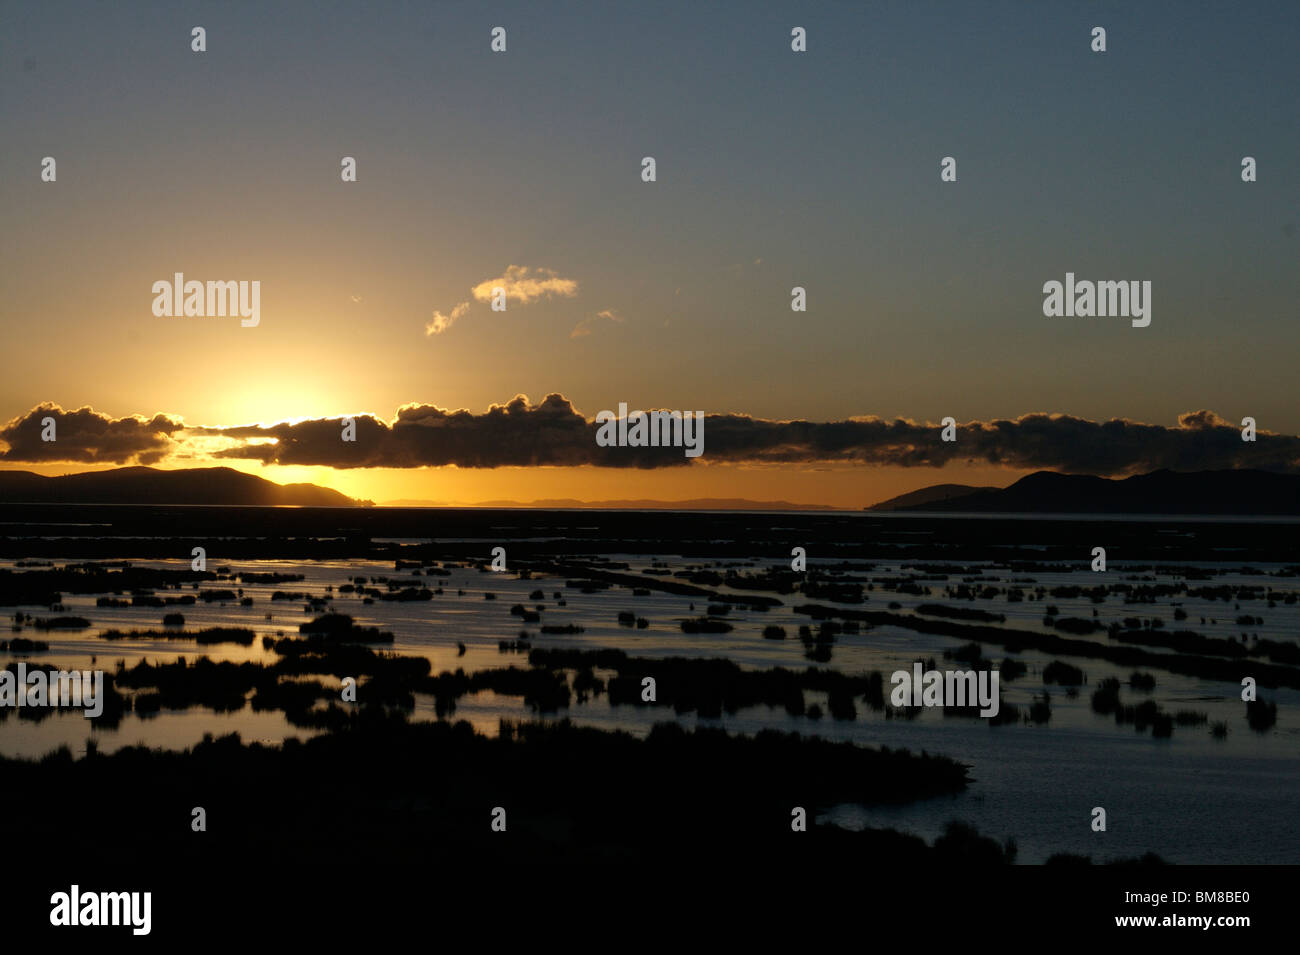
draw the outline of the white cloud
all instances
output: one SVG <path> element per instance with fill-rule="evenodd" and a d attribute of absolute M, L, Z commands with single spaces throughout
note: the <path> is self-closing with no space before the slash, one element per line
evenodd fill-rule
<path fill-rule="evenodd" d="M 542 268 L 531 269 L 525 266 L 509 265 L 502 276 L 481 281 L 471 289 L 471 300 L 460 302 L 448 313 L 434 311 L 432 320 L 425 325 L 426 336 L 441 334 L 467 313 L 473 300 L 486 303 L 492 301 L 495 288 L 504 289 L 507 301 L 519 305 L 526 305 L 552 296 L 575 297 L 578 291 L 578 284 L 576 280 L 561 277 L 553 270 Z M 621 322 L 611 313 L 601 315 Z"/>
<path fill-rule="evenodd" d="M 505 290 L 507 300 L 526 305 L 543 298 L 554 296 L 573 297 L 577 295 L 578 283 L 574 280 L 560 277 L 552 270 L 543 268 L 533 269 L 523 266 L 509 265 L 502 276 L 481 282 L 472 289 L 473 298 L 482 302 L 488 302 L 492 299 L 494 288 L 501 288 Z"/>

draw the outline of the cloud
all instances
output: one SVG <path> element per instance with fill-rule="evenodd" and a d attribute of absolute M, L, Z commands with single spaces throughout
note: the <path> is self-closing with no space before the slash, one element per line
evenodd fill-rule
<path fill-rule="evenodd" d="M 556 272 L 543 268 L 533 269 L 523 266 L 509 265 L 502 276 L 482 281 L 471 290 L 472 297 L 479 302 L 490 302 L 495 288 L 505 289 L 507 302 L 513 301 L 523 306 L 543 298 L 554 296 L 573 297 L 577 295 L 578 283 L 574 280 L 559 277 Z"/>
<path fill-rule="evenodd" d="M 446 330 L 467 312 L 471 304 L 467 300 L 456 305 L 449 314 L 444 314 L 440 311 L 434 311 L 432 321 L 426 325 L 426 336 L 439 334 Z"/>
<path fill-rule="evenodd" d="M 525 266 L 509 265 L 502 276 L 482 281 L 471 289 L 471 298 L 480 302 L 491 303 L 496 288 L 504 289 L 507 302 L 523 305 L 554 296 L 573 297 L 577 295 L 578 284 L 575 280 L 562 278 L 552 270 L 543 268 L 531 269 Z M 441 334 L 467 313 L 472 301 L 461 301 L 448 313 L 433 311 L 433 319 L 425 325 L 426 336 Z"/>
<path fill-rule="evenodd" d="M 1206 470 L 1248 467 L 1300 473 L 1300 437 L 1259 431 L 1256 443 L 1242 442 L 1239 427 L 1207 410 L 1182 414 L 1176 428 L 1122 419 L 1096 421 L 1061 414 L 1039 414 L 958 425 L 956 442 L 940 441 L 940 424 L 865 417 L 826 422 L 763 419 L 740 414 L 705 415 L 703 462 L 793 465 L 845 465 L 936 467 L 958 462 L 1103 475 L 1122 475 L 1159 469 Z M 219 452 L 222 457 L 259 459 L 266 463 L 344 467 L 409 467 L 455 465 L 460 467 L 593 466 L 648 468 L 689 465 L 680 448 L 599 447 L 595 441 L 596 426 L 560 394 L 551 394 L 535 406 L 523 394 L 480 415 L 419 404 L 403 406 L 391 423 L 372 415 L 357 416 L 357 442 L 342 442 L 339 418 L 211 431 L 244 442 Z"/>
<path fill-rule="evenodd" d="M 1259 430 L 1256 442 L 1242 442 L 1239 426 L 1206 409 L 1181 414 L 1175 427 L 1121 419 L 1095 421 L 1067 415 L 1042 413 L 958 425 L 956 442 L 940 441 L 940 424 L 864 416 L 825 422 L 766 419 L 731 413 L 705 415 L 703 458 L 686 459 L 682 448 L 599 447 L 595 440 L 597 425 L 561 394 L 551 393 L 537 405 L 521 394 L 480 414 L 417 403 L 402 406 L 391 421 L 372 413 L 354 415 L 356 441 L 342 441 L 343 419 L 335 417 L 227 427 L 186 426 L 179 417 L 161 414 L 114 419 L 85 407 L 72 412 L 46 402 L 0 427 L 0 461 L 13 462 L 154 463 L 166 456 L 257 460 L 267 464 L 357 468 L 594 466 L 624 468 L 682 467 L 711 462 L 811 467 L 842 466 L 936 467 L 963 462 L 1025 470 L 1048 469 L 1071 473 L 1121 476 L 1164 468 L 1185 471 L 1248 467 L 1300 474 L 1300 437 Z M 42 418 L 56 419 L 57 442 L 41 441 Z"/>
<path fill-rule="evenodd" d="M 600 320 L 606 320 L 621 324 L 625 320 L 611 309 L 604 309 L 592 316 L 583 319 L 574 327 L 569 338 L 577 338 L 586 336 L 591 333 L 591 325 Z"/>
<path fill-rule="evenodd" d="M 161 414 L 148 418 L 133 416 L 115 419 L 95 411 L 88 406 L 70 412 L 48 401 L 9 421 L 0 431 L 0 442 L 5 445 L 0 460 L 15 462 L 43 462 L 66 461 L 87 463 L 154 464 L 176 448 L 176 442 L 171 437 L 185 427 L 180 419 Z M 54 441 L 42 441 L 43 419 L 49 417 L 55 421 Z"/>
<path fill-rule="evenodd" d="M 449 411 L 432 405 L 414 404 L 401 407 L 391 422 L 369 414 L 355 416 L 356 442 L 342 442 L 342 420 L 337 418 L 237 428 L 206 428 L 203 433 L 239 439 L 244 442 L 216 453 L 217 458 L 255 458 L 267 464 L 319 465 L 342 468 L 365 467 L 402 468 L 451 465 L 474 468 L 548 466 L 574 466 L 593 463 L 593 451 L 606 453 L 612 449 L 596 448 L 594 427 L 560 394 L 551 394 L 535 406 L 522 394 L 503 405 L 494 405 L 478 416 L 466 410 Z"/>

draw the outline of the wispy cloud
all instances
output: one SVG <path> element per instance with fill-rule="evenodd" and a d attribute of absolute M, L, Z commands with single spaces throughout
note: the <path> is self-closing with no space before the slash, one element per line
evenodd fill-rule
<path fill-rule="evenodd" d="M 448 314 L 435 310 L 432 321 L 426 324 L 425 332 L 427 336 L 439 334 L 445 331 L 468 312 L 470 304 L 467 300 L 456 305 Z"/>
<path fill-rule="evenodd" d="M 576 280 L 560 277 L 554 270 L 514 265 L 509 265 L 501 276 L 484 280 L 470 288 L 471 300 L 460 302 L 447 313 L 435 309 L 432 319 L 425 326 L 425 336 L 437 335 L 446 331 L 469 311 L 472 301 L 491 303 L 497 288 L 504 290 L 507 304 L 526 305 L 555 296 L 572 298 L 578 294 L 578 284 Z"/>
<path fill-rule="evenodd" d="M 605 309 L 597 312 L 594 316 L 590 316 L 579 321 L 570 334 L 570 338 L 577 338 L 586 336 L 591 333 L 591 326 L 599 321 L 610 321 L 621 324 L 625 320 L 612 309 Z"/>

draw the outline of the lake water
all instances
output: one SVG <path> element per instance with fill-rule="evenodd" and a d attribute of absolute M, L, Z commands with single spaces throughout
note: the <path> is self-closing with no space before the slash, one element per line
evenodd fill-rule
<path fill-rule="evenodd" d="M 842 826 L 889 826 L 933 839 L 950 819 L 970 820 L 984 835 L 1016 839 L 1021 862 L 1039 862 L 1056 852 L 1075 852 L 1101 859 L 1155 852 L 1177 863 L 1300 863 L 1300 837 L 1293 820 L 1300 784 L 1300 690 L 1264 690 L 1261 695 L 1278 703 L 1278 724 L 1263 734 L 1248 729 L 1239 686 L 1152 670 L 1158 683 L 1150 695 L 1124 691 L 1126 703 L 1152 697 L 1164 710 L 1194 709 L 1209 715 L 1205 726 L 1177 726 L 1171 739 L 1157 739 L 1090 711 L 1090 689 L 1110 675 L 1126 683 L 1130 671 L 1100 660 L 1065 658 L 1087 672 L 1088 683 L 1074 699 L 1053 685 L 1049 724 L 997 726 L 928 709 L 915 719 L 888 719 L 859 703 L 856 720 L 793 718 L 782 709 L 752 708 L 715 720 L 684 714 L 681 721 L 748 733 L 766 727 L 949 755 L 971 766 L 972 784 L 964 795 L 897 807 L 837 806 L 822 815 Z M 428 658 L 435 671 L 527 665 L 526 655 L 499 652 L 498 642 L 529 630 L 534 647 L 615 648 L 643 657 L 725 657 L 747 668 L 810 667 L 796 630 L 811 619 L 792 611 L 805 597 L 787 594 L 770 612 L 732 609 L 730 634 L 683 634 L 677 622 L 704 614 L 706 600 L 654 591 L 642 597 L 619 585 L 587 595 L 555 578 L 521 579 L 457 564 L 449 577 L 410 577 L 409 583 L 445 589 L 430 601 L 364 603 L 337 590 L 352 577 L 409 578 L 389 561 L 259 561 L 222 561 L 233 572 L 303 574 L 303 582 L 243 585 L 252 607 L 233 602 L 162 608 L 98 608 L 95 595 L 64 595 L 64 614 L 87 617 L 95 626 L 77 632 L 23 630 L 22 636 L 48 641 L 51 649 L 25 657 L 65 668 L 114 668 L 119 660 L 195 658 L 273 662 L 275 655 L 261 647 L 262 635 L 296 635 L 299 624 L 311 618 L 300 601 L 270 601 L 275 590 L 302 591 L 323 598 L 333 586 L 332 608 L 395 635 L 391 651 Z M 923 582 L 931 595 L 899 593 L 876 585 L 859 609 L 882 610 L 895 601 L 904 613 L 922 603 L 969 606 L 1007 615 L 1006 625 L 1045 632 L 1043 610 L 1050 602 L 1066 617 L 1096 617 L 1103 624 L 1138 615 L 1218 638 L 1257 633 L 1259 638 L 1295 641 L 1300 631 L 1300 604 L 1243 601 L 1239 610 L 1221 600 L 1178 597 L 1188 619 L 1176 622 L 1170 602 L 1126 604 L 1116 595 L 1097 605 L 1087 598 L 1008 602 L 1004 597 L 967 603 L 943 595 L 943 586 L 979 576 L 992 586 L 1095 586 L 1097 576 L 1078 570 L 1020 572 L 986 562 L 963 567 L 963 574 Z M 78 713 L 61 712 L 38 723 L 13 717 L 0 722 L 0 753 L 35 757 L 63 745 L 81 751 L 89 737 L 107 752 L 128 744 L 183 749 L 210 733 L 238 731 L 246 741 L 309 736 L 278 713 L 254 713 L 248 705 L 240 713 L 220 714 L 201 708 L 124 718 L 118 729 L 96 729 Z M 828 667 L 852 673 L 879 669 L 886 676 L 929 656 L 945 667 L 942 654 L 964 642 L 889 625 L 838 636 Z M 1276 576 L 1283 564 L 1185 564 L 1131 574 L 1122 562 L 1112 562 L 1105 582 L 1179 583 L 1185 573 L 1215 569 L 1213 580 L 1194 580 L 1192 586 L 1251 584 L 1287 593 L 1300 589 L 1296 577 Z M 149 640 L 104 641 L 104 629 L 159 629 L 164 612 L 183 612 L 187 629 L 241 625 L 259 635 L 252 647 Z M 655 721 L 675 718 L 670 707 L 611 707 L 604 695 L 550 717 L 644 734 Z M 500 718 L 530 715 L 519 698 L 485 693 L 461 698 L 451 719 L 468 719 L 481 733 L 495 733 Z M 1025 708 L 1043 688 L 1040 669 L 1053 658 L 1028 650 L 1015 656 L 1030 668 L 1020 680 L 1002 683 L 1002 700 Z M 762 562 L 666 555 L 605 555 L 638 574 L 654 562 L 755 571 Z M 544 624 L 580 624 L 583 634 L 544 636 L 508 612 L 515 603 L 545 605 Z M 868 578 L 932 575 L 930 561 L 848 563 Z M 620 610 L 648 618 L 648 629 L 630 629 L 616 621 Z M 131 560 L 133 566 L 188 569 L 188 561 Z M 413 719 L 436 719 L 431 698 L 419 697 Z M 1090 824 L 1096 805 L 1107 810 L 1107 832 L 1093 832 Z M 787 628 L 787 640 L 765 640 L 760 634 L 771 623 Z M 1207 727 L 1219 720 L 1230 724 L 1227 739 L 1213 739 Z M 1259 625 L 1237 626 L 1241 613 L 1263 617 Z M 985 645 L 986 656 L 1001 659 L 1001 648 Z M 50 616 L 49 610 L 28 607 L 32 616 Z M 528 599 L 539 588 L 545 600 Z"/>

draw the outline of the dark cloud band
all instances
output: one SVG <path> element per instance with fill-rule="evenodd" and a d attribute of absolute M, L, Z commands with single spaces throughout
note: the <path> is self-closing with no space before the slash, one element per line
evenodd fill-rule
<path fill-rule="evenodd" d="M 391 422 L 372 415 L 355 415 L 355 441 L 342 441 L 343 419 L 329 418 L 262 426 L 185 428 L 179 420 L 165 415 L 112 419 L 85 408 L 70 413 L 46 404 L 7 424 L 0 433 L 8 448 L 0 457 L 8 461 L 78 461 L 151 463 L 195 436 L 224 438 L 234 444 L 213 453 L 220 458 L 257 460 L 267 464 L 355 468 L 592 466 L 646 468 L 690 466 L 692 461 L 789 465 L 834 463 L 928 468 L 963 463 L 1115 476 L 1158 469 L 1209 470 L 1250 467 L 1281 472 L 1300 472 L 1300 437 L 1259 431 L 1256 442 L 1243 442 L 1240 427 L 1206 410 L 1184 414 L 1173 427 L 1120 419 L 1096 421 L 1065 415 L 1036 414 L 956 425 L 956 442 L 940 441 L 940 425 L 867 417 L 825 422 L 767 420 L 738 414 L 711 414 L 704 417 L 705 456 L 692 460 L 673 447 L 600 447 L 595 439 L 597 424 L 557 393 L 534 405 L 523 395 L 480 414 L 420 404 L 403 406 Z M 54 445 L 40 441 L 40 420 L 48 414 L 58 420 L 59 440 Z"/>
<path fill-rule="evenodd" d="M 135 464 L 154 464 L 169 454 L 177 445 L 171 436 L 184 429 L 182 420 L 161 414 L 148 418 L 133 416 L 115 419 L 86 407 L 70 411 L 51 403 L 44 403 L 7 423 L 0 431 L 0 442 L 6 447 L 0 453 L 0 460 L 32 463 L 62 461 L 90 463 Z M 46 419 L 53 419 L 53 429 L 47 426 Z"/>

